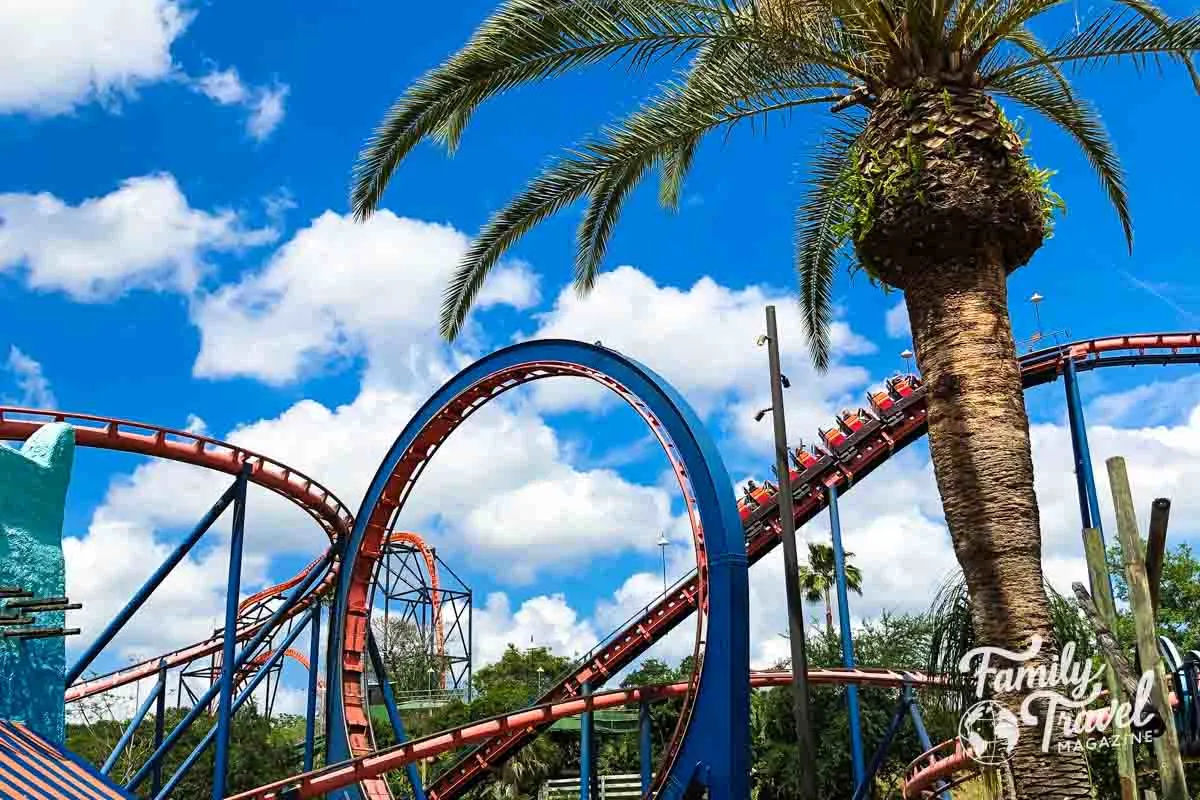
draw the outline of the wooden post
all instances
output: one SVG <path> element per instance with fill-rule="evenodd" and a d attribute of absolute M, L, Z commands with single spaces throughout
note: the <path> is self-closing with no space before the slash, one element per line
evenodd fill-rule
<path fill-rule="evenodd" d="M 1153 610 L 1156 618 L 1159 605 L 1162 572 L 1165 554 L 1165 543 L 1171 503 L 1168 498 L 1158 498 L 1153 501 L 1146 550 L 1146 569 Z"/>
<path fill-rule="evenodd" d="M 1098 528 L 1088 528 L 1083 531 L 1083 540 L 1091 587 L 1101 618 L 1110 631 L 1116 629 L 1116 612 L 1102 535 Z M 1137 786 L 1133 742 L 1128 739 L 1122 739 L 1116 751 L 1121 800 L 1137 800 Z M 1109 666 L 1105 676 L 1107 689 L 1114 700 L 1122 697 L 1118 668 L 1112 658 L 1105 656 Z M 1129 698 L 1132 703 L 1134 695 L 1129 693 Z"/>
<path fill-rule="evenodd" d="M 1106 460 L 1114 504 L 1129 593 L 1137 634 L 1137 648 L 1142 669 L 1153 672 L 1155 678 L 1151 686 L 1151 700 L 1161 719 L 1166 723 L 1163 735 L 1155 740 L 1155 750 L 1158 762 L 1164 800 L 1187 800 L 1188 796 L 1176 729 L 1171 711 L 1167 701 L 1166 677 L 1157 648 L 1155 622 L 1137 522 L 1124 459 L 1119 456 Z"/>

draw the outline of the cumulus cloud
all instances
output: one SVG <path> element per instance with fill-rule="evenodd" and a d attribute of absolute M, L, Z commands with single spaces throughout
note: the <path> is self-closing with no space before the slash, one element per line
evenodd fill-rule
<path fill-rule="evenodd" d="M 231 210 L 204 211 L 191 207 L 173 176 L 166 173 L 127 179 L 113 192 L 72 205 L 51 194 L 0 193 L 0 272 L 20 271 L 30 289 L 63 292 L 76 301 L 107 301 L 136 287 L 189 293 L 196 289 L 206 269 L 206 255 L 219 252 L 233 252 L 273 242 L 279 234 L 272 228 L 248 228 L 238 213 Z"/>
<path fill-rule="evenodd" d="M 902 299 L 885 313 L 885 328 L 887 335 L 891 338 L 910 338 L 911 334 L 908 314 L 905 301 Z"/>
<path fill-rule="evenodd" d="M 193 18 L 185 3 L 174 0 L 57 0 L 51 4 L 39 0 L 10 0 L 0 5 L 0 73 L 8 77 L 0 83 L 0 113 L 23 112 L 39 115 L 64 114 L 79 106 L 96 100 L 110 104 L 131 96 L 142 85 L 167 79 L 174 69 L 171 47 Z"/>
<path fill-rule="evenodd" d="M 19 394 L 16 402 L 21 406 L 41 408 L 57 408 L 57 400 L 51 388 L 50 382 L 45 375 L 41 364 L 12 344 L 4 367 L 10 376 Z"/>
<path fill-rule="evenodd" d="M 377 372 L 392 369 L 398 361 L 402 369 L 418 357 L 413 347 L 424 344 L 421 354 L 434 351 L 436 311 L 447 279 L 469 244 L 468 237 L 449 226 L 400 217 L 384 210 L 364 224 L 356 223 L 349 217 L 326 211 L 279 249 L 261 271 L 247 275 L 204 298 L 193 314 L 201 333 L 201 347 L 193 372 L 200 377 L 248 376 L 276 385 L 293 381 L 307 370 L 340 358 L 363 355 Z M 538 300 L 536 280 L 524 265 L 500 266 L 479 296 L 478 309 L 501 305 L 524 309 Z"/>
<path fill-rule="evenodd" d="M 285 114 L 285 101 L 290 88 L 286 85 L 277 83 L 270 86 L 250 87 L 243 82 L 235 67 L 222 70 L 215 70 L 195 80 L 193 84 L 196 90 L 221 105 L 243 107 L 247 112 L 246 131 L 256 141 L 264 141 L 281 123 Z"/>

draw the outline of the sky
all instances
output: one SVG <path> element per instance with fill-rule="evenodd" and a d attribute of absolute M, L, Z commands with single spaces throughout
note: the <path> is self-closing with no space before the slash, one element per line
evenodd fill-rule
<path fill-rule="evenodd" d="M 766 353 L 755 345 L 768 302 L 779 308 L 790 437 L 811 440 L 841 407 L 863 405 L 864 392 L 905 366 L 898 353 L 911 345 L 902 300 L 842 274 L 837 281 L 833 365 L 821 376 L 807 363 L 791 268 L 791 217 L 804 188 L 806 158 L 827 120 L 816 111 L 704 142 L 677 214 L 659 209 L 653 180 L 630 199 L 594 292 L 580 300 L 569 286 L 579 208 L 569 209 L 522 240 L 490 280 L 465 334 L 453 347 L 438 339 L 436 314 L 443 286 L 476 230 L 555 153 L 636 106 L 652 89 L 648 78 L 605 66 L 511 93 L 481 109 L 452 159 L 433 145 L 420 146 L 397 172 L 379 213 L 365 225 L 351 221 L 346 197 L 355 156 L 392 101 L 418 76 L 454 51 L 490 10 L 485 0 L 447 4 L 190 2 L 186 0 L 16 0 L 0 10 L 0 402 L 120 417 L 205 433 L 267 454 L 319 479 L 356 511 L 367 482 L 410 414 L 457 369 L 510 342 L 552 335 L 606 343 L 665 375 L 701 414 L 738 482 L 770 471 L 770 425 L 752 418 L 768 401 Z M 634 414 L 594 386 L 564 379 L 518 389 L 471 418 L 439 453 L 404 511 L 403 527 L 422 533 L 473 590 L 475 667 L 496 659 L 508 643 L 581 653 L 662 590 L 657 537 L 666 532 L 669 581 L 693 566 L 690 536 L 666 461 Z M 1077 87 L 1099 106 L 1126 170 L 1136 233 L 1133 255 L 1085 160 L 1063 133 L 1025 112 L 1032 154 L 1068 205 L 1052 239 L 1010 281 L 1010 307 L 1018 340 L 1037 328 L 1029 296 L 1040 292 L 1042 328 L 1084 337 L 1200 328 L 1195 239 L 1184 234 L 1200 164 L 1186 156 L 1200 109 L 1183 76 L 1118 66 L 1078 76 Z M 186 466 L 81 449 L 71 483 L 64 534 L 70 596 L 83 603 L 72 653 L 92 638 L 217 497 L 228 481 Z M 1200 381 L 1192 368 L 1151 368 L 1088 374 L 1081 378 L 1106 525 L 1113 528 L 1103 459 L 1125 455 L 1142 510 L 1157 496 L 1173 497 L 1172 541 L 1196 541 L 1200 442 Z M 855 488 L 842 505 L 845 542 L 863 573 L 864 596 L 852 598 L 854 620 L 925 609 L 954 562 L 926 449 L 918 443 Z M 219 623 L 224 595 L 229 518 L 210 533 L 95 666 L 104 669 L 206 637 Z M 1047 574 L 1060 587 L 1085 576 L 1061 383 L 1028 393 Z M 243 594 L 289 577 L 323 548 L 322 532 L 296 509 L 256 488 L 249 503 Z M 752 569 L 750 630 L 754 664 L 763 667 L 787 655 L 780 552 Z M 691 650 L 690 622 L 650 652 L 673 662 Z M 1043 22 L 1050 36 L 1099 11 L 1076 3 Z M 283 700 L 298 709 L 303 673 L 289 666 Z M 829 536 L 823 517 L 800 531 L 805 542 Z"/>

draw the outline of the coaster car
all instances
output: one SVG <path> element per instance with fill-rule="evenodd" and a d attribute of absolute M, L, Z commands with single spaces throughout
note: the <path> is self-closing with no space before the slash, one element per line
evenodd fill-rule
<path fill-rule="evenodd" d="M 867 396 L 872 409 L 879 418 L 889 420 L 896 416 L 914 400 L 921 385 L 920 379 L 914 375 L 901 375 L 888 379 L 883 389 L 872 391 L 868 391 Z"/>

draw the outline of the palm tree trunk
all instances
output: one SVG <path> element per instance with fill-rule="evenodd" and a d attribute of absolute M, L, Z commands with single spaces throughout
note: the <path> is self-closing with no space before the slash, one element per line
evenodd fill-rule
<path fill-rule="evenodd" d="M 834 634 L 833 625 L 833 612 L 830 592 L 827 587 L 824 591 L 824 597 L 827 628 L 827 633 L 830 638 L 832 638 Z"/>
<path fill-rule="evenodd" d="M 1006 274 L 997 251 L 982 250 L 976 263 L 951 266 L 940 265 L 904 286 L 917 360 L 927 388 L 930 450 L 947 523 L 958 560 L 964 572 L 977 633 L 983 643 L 1018 651 L 1026 649 L 1035 633 L 1047 642 L 1042 651 L 1047 660 L 1054 651 L 1050 609 L 1043 582 L 1039 513 L 1035 493 L 1027 414 L 1007 304 Z M 1052 737 L 1049 753 L 1042 752 L 1042 727 L 1022 726 L 1019 744 L 1011 763 L 1018 800 L 1065 800 L 1091 797 L 1088 773 L 1082 754 L 1058 753 Z M 996 697 L 1016 712 L 1023 697 L 1022 693 Z"/>

